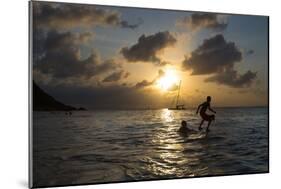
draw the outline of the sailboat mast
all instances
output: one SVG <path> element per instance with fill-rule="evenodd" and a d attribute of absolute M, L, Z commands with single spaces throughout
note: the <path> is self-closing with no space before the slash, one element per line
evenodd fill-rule
<path fill-rule="evenodd" d="M 180 93 L 181 81 L 180 79 L 178 94 L 177 95 L 176 105 L 178 105 L 179 95 Z"/>

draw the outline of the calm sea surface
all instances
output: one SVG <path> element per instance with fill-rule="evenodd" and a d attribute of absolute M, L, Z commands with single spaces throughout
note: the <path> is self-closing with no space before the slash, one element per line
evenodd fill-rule
<path fill-rule="evenodd" d="M 180 125 L 181 120 L 186 120 L 190 128 L 197 130 L 200 119 L 193 109 L 182 111 L 158 110 L 114 111 L 85 111 L 73 112 L 72 116 L 67 115 L 63 112 L 34 112 L 33 117 L 33 165 L 35 186 L 44 186 L 123 181 L 127 181 L 200 176 L 264 172 L 268 172 L 268 108 L 218 108 L 215 122 L 210 127 L 211 131 L 207 136 L 205 132 L 194 132 L 186 136 L 180 135 L 177 131 Z M 204 126 L 205 130 L 207 122 Z"/>

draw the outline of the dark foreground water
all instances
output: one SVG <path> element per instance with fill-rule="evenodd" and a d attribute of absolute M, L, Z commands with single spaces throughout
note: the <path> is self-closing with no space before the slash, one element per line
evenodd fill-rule
<path fill-rule="evenodd" d="M 64 112 L 34 112 L 33 119 L 34 124 L 33 129 L 34 134 L 33 147 L 33 171 L 35 186 L 45 186 L 125 181 L 204 176 L 215 175 L 268 172 L 268 108 L 219 108 L 217 112 L 216 122 L 210 127 L 211 131 L 207 136 L 205 132 L 195 132 L 186 136 L 182 136 L 178 132 L 181 120 L 186 120 L 190 128 L 197 129 L 200 119 L 193 109 L 182 111 L 159 110 L 127 111 L 87 111 L 73 112 L 72 116 L 65 115 Z"/>

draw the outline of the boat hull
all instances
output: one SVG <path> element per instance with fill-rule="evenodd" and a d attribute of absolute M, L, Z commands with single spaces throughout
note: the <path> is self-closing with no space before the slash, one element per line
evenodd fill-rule
<path fill-rule="evenodd" d="M 168 108 L 168 110 L 186 110 L 186 108 Z"/>

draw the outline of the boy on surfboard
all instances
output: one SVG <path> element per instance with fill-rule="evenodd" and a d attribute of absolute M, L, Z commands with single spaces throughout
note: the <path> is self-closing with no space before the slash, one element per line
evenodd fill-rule
<path fill-rule="evenodd" d="M 202 120 L 198 129 L 199 129 L 200 132 L 202 129 L 202 124 L 205 122 L 203 121 L 208 121 L 208 125 L 206 130 L 207 132 L 210 131 L 209 128 L 210 125 L 213 120 L 215 120 L 215 115 L 210 115 L 206 114 L 207 109 L 214 113 L 216 113 L 216 111 L 214 111 L 210 106 L 211 98 L 210 96 L 207 97 L 207 101 L 202 103 L 202 104 L 199 105 L 196 112 L 197 115 L 200 109 L 200 115 L 202 119 Z"/>

